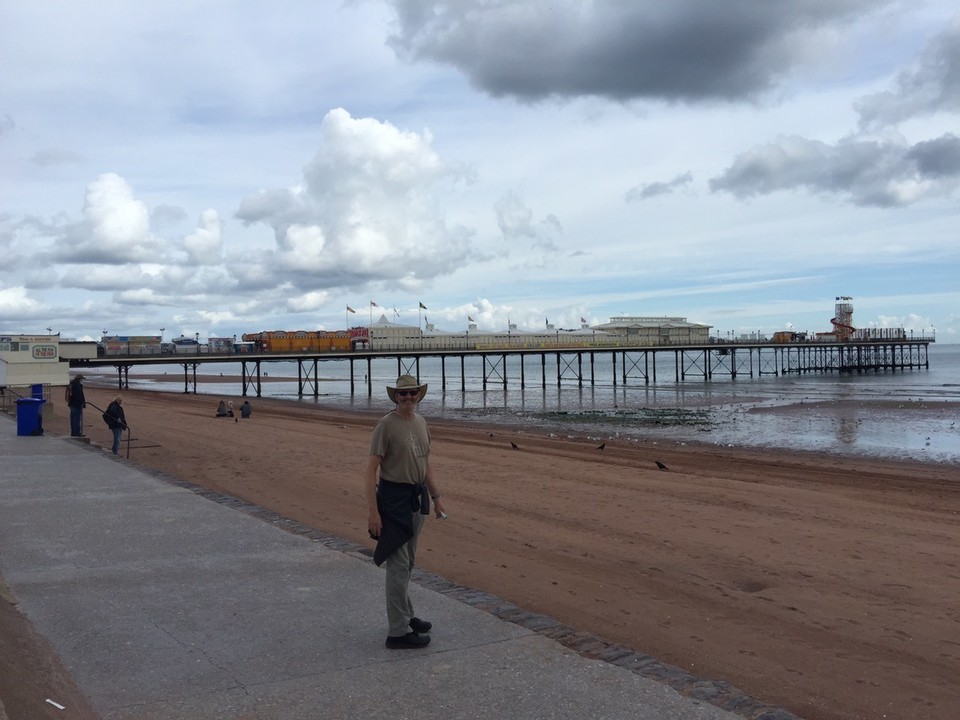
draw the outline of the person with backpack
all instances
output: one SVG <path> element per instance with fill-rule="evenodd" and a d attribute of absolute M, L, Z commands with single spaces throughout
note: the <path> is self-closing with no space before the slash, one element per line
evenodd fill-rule
<path fill-rule="evenodd" d="M 84 437 L 83 430 L 83 410 L 86 406 L 86 404 L 82 382 L 84 379 L 84 375 L 76 375 L 67 386 L 65 394 L 65 398 L 70 411 L 70 417 L 71 437 Z"/>
<path fill-rule="evenodd" d="M 119 450 L 123 431 L 127 429 L 124 412 L 121 405 L 123 397 L 118 395 L 108 406 L 106 411 L 103 414 L 103 418 L 113 434 L 112 454 L 117 455 Z"/>

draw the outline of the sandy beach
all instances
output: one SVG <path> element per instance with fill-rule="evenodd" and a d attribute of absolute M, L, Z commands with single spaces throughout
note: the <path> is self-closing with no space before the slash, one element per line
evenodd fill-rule
<path fill-rule="evenodd" d="M 698 445 L 607 441 L 603 449 L 585 436 L 558 436 L 543 429 L 453 424 L 428 415 L 433 434 L 433 463 L 451 518 L 443 523 L 431 520 L 423 533 L 418 564 L 455 582 L 493 593 L 522 606 L 707 677 L 726 680 L 744 691 L 810 720 L 901 719 L 954 720 L 960 701 L 960 467 Z M 137 390 L 122 393 L 132 433 L 131 461 L 274 510 L 283 515 L 367 546 L 362 477 L 370 431 L 381 413 L 359 414 L 281 400 L 253 399 L 254 415 L 247 421 L 213 417 L 218 399 L 241 401 L 236 395 L 188 395 Z M 53 407 L 44 424 L 48 433 L 69 435 L 67 410 L 55 388 Z M 109 448 L 109 432 L 92 406 L 85 415 L 85 430 L 93 442 Z M 117 391 L 87 384 L 87 400 L 103 409 Z"/>

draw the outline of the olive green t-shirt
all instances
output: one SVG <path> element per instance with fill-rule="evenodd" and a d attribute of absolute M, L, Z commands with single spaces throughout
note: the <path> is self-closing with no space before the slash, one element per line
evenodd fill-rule
<path fill-rule="evenodd" d="M 380 477 L 394 482 L 415 484 L 424 482 L 430 448 L 430 434 L 425 419 L 416 413 L 410 420 L 404 418 L 394 411 L 383 417 L 378 423 L 374 430 L 370 446 L 370 456 L 381 456 Z"/>

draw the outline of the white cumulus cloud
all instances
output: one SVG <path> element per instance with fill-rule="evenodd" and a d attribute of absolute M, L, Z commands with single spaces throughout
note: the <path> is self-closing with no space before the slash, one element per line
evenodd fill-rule
<path fill-rule="evenodd" d="M 183 239 L 183 245 L 188 254 L 190 263 L 201 265 L 212 265 L 217 264 L 221 261 L 222 247 L 222 223 L 216 210 L 207 208 L 202 214 L 198 225 L 195 231 Z"/>
<path fill-rule="evenodd" d="M 306 166 L 302 186 L 261 191 L 243 199 L 236 215 L 246 223 L 265 223 L 273 228 L 276 248 L 261 259 L 264 265 L 286 273 L 289 281 L 302 290 L 350 286 L 364 281 L 397 280 L 415 284 L 450 272 L 473 254 L 468 229 L 448 223 L 438 200 L 439 186 L 463 180 L 463 172 L 442 160 L 433 148 L 431 133 L 406 131 L 372 118 L 353 118 L 345 109 L 334 109 L 325 116 L 322 126 L 323 146 Z"/>

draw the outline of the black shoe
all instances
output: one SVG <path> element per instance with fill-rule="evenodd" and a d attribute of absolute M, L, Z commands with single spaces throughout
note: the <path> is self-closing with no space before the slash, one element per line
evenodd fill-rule
<path fill-rule="evenodd" d="M 396 637 L 388 636 L 385 644 L 388 649 L 416 649 L 426 647 L 430 642 L 431 638 L 426 635 L 420 635 L 414 632 L 410 632 L 403 636 Z"/>
<path fill-rule="evenodd" d="M 410 620 L 409 627 L 416 633 L 429 633 L 432 627 L 432 622 L 422 620 L 415 617 Z"/>

